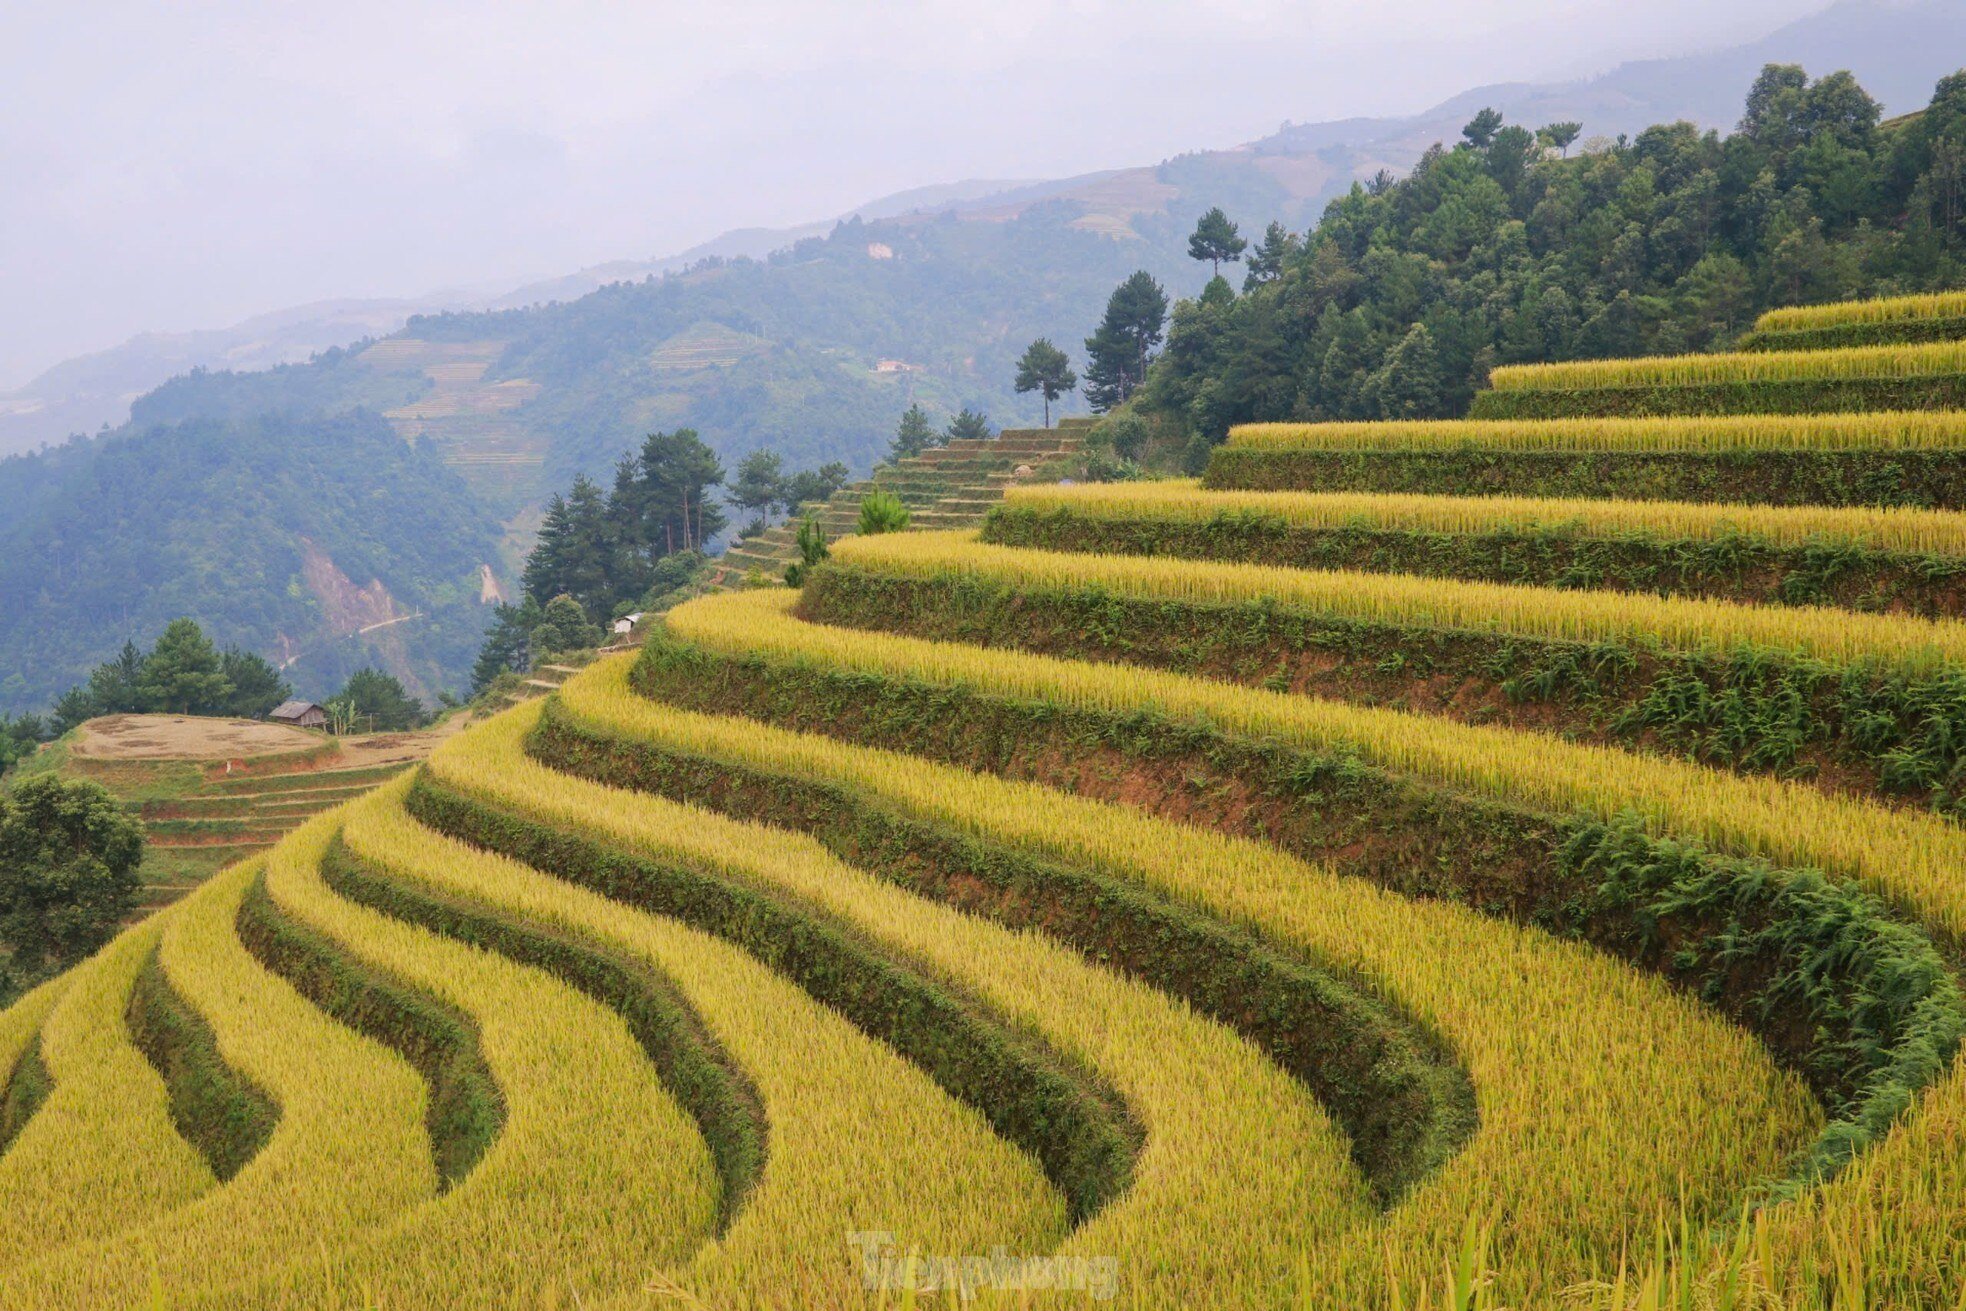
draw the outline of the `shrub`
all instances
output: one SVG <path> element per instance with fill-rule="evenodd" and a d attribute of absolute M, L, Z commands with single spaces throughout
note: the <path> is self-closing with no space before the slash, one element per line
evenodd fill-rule
<path fill-rule="evenodd" d="M 904 530 L 909 525 L 910 511 L 897 495 L 883 490 L 875 490 L 862 499 L 857 532 L 865 536 Z"/>

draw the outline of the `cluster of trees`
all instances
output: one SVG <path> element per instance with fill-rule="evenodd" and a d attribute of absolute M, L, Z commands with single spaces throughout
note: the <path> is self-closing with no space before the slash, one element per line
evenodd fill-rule
<path fill-rule="evenodd" d="M 139 821 L 101 785 L 44 774 L 0 792 L 0 1006 L 9 1003 L 20 991 L 82 960 L 107 942 L 133 907 L 144 844 Z"/>
<path fill-rule="evenodd" d="M 192 618 L 173 619 L 148 652 L 128 640 L 116 657 L 95 667 L 84 682 L 68 690 L 57 701 L 52 715 L 0 716 L 0 774 L 45 742 L 95 717 L 113 714 L 158 713 L 260 719 L 294 693 L 280 671 L 261 655 L 234 647 L 220 650 Z M 340 689 L 323 704 L 336 731 L 407 731 L 427 724 L 431 714 L 394 676 L 372 667 L 352 671 Z"/>
<path fill-rule="evenodd" d="M 649 433 L 639 450 L 619 461 L 610 491 L 584 476 L 575 477 L 569 492 L 552 496 L 535 545 L 523 569 L 521 601 L 497 606 L 472 674 L 473 691 L 481 691 L 503 673 L 527 670 L 541 656 L 597 646 L 606 622 L 687 584 L 703 565 L 705 547 L 731 526 L 724 503 L 755 513 L 758 527 L 775 511 L 829 496 L 850 477 L 845 465 L 835 461 L 815 470 L 786 472 L 783 457 L 768 448 L 746 456 L 729 482 L 721 461 L 694 429 Z"/>
<path fill-rule="evenodd" d="M 428 444 L 405 442 L 379 415 L 359 412 L 328 419 L 272 415 L 236 420 L 197 419 L 166 428 L 130 429 L 0 463 L 0 616 L 0 712 L 43 711 L 100 662 L 114 659 L 129 632 L 158 633 L 177 616 L 194 615 L 221 644 L 271 652 L 284 634 L 305 649 L 300 666 L 315 687 L 333 687 L 377 655 L 371 639 L 328 632 L 321 602 L 307 580 L 328 561 L 360 587 L 379 580 L 403 612 L 423 616 L 402 631 L 416 676 L 432 688 L 461 683 L 483 626 L 476 582 L 480 563 L 497 558 L 499 524 Z"/>
<path fill-rule="evenodd" d="M 96 716 L 126 713 L 163 713 L 260 718 L 293 694 L 275 666 L 259 655 L 233 647 L 220 651 L 194 620 L 181 618 L 171 621 L 147 653 L 128 640 L 116 657 L 97 666 L 83 683 L 64 693 L 55 704 L 52 727 L 57 736 Z"/>
<path fill-rule="evenodd" d="M 950 420 L 946 427 L 939 431 L 933 426 L 926 410 L 916 401 L 904 412 L 885 458 L 887 463 L 895 463 L 956 440 L 988 440 L 996 434 L 986 413 L 963 406 Z M 788 509 L 800 502 L 792 502 Z"/>
<path fill-rule="evenodd" d="M 1738 130 L 1726 136 L 1679 122 L 1570 153 L 1582 130 L 1573 122 L 1531 131 L 1484 109 L 1453 148 L 1434 147 L 1404 181 L 1382 176 L 1330 204 L 1316 229 L 1301 238 L 1274 224 L 1250 254 L 1242 295 L 1218 277 L 1198 299 L 1179 305 L 1141 403 L 1195 433 L 1197 457 L 1238 421 L 1445 417 L 1461 412 L 1493 366 L 1510 362 L 1705 350 L 1728 345 L 1764 307 L 1955 285 L 1966 275 L 1966 73 L 1944 79 L 1923 114 L 1881 125 L 1879 106 L 1847 72 L 1811 81 L 1798 66 L 1769 65 L 1752 86 Z M 1219 264 L 1238 261 L 1245 248 L 1232 223 L 1204 218 L 1190 253 Z M 1107 386 L 1096 366 L 1086 372 L 1098 405 L 1126 397 L 1125 379 Z"/>
<path fill-rule="evenodd" d="M 394 676 L 373 668 L 364 668 L 351 673 L 340 691 L 323 704 L 334 731 L 400 732 L 417 729 L 429 722 L 431 714 L 422 703 L 410 695 Z"/>
<path fill-rule="evenodd" d="M 847 483 L 850 476 L 847 466 L 839 461 L 830 462 L 815 470 L 803 470 L 787 473 L 783 456 L 768 447 L 747 454 L 739 463 L 726 493 L 731 505 L 752 515 L 744 530 L 747 535 L 763 529 L 777 512 L 791 513 L 801 504 L 825 499 Z"/>

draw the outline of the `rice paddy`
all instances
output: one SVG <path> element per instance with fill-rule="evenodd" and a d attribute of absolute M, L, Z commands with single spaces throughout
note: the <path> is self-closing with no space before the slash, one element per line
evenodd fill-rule
<path fill-rule="evenodd" d="M 668 614 L 645 646 L 459 735 L 381 790 L 336 803 L 0 1013 L 0 1307 L 1012 1306 L 1900 1311 L 1966 1306 L 1966 804 L 1966 506 L 1949 470 L 1966 444 L 1966 411 L 1917 408 L 1966 370 L 1966 344 L 1905 339 L 1841 348 L 1498 368 L 1494 394 L 1889 383 L 1890 410 L 1734 415 L 1251 426 L 1237 430 L 1204 480 L 1014 489 L 982 531 L 847 538 L 804 586 L 700 598 Z M 1960 294 L 1774 312 L 1760 333 L 1837 332 L 1966 316 Z M 1434 461 L 1419 486 L 1364 486 L 1398 463 Z"/>

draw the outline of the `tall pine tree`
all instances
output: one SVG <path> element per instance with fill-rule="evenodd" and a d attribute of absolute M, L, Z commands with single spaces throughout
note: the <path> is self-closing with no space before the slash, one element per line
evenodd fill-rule
<path fill-rule="evenodd" d="M 1144 269 L 1126 278 L 1111 295 L 1101 325 L 1085 343 L 1088 358 L 1083 391 L 1095 410 L 1103 412 L 1122 404 L 1140 385 L 1165 330 L 1168 302 L 1164 290 Z"/>

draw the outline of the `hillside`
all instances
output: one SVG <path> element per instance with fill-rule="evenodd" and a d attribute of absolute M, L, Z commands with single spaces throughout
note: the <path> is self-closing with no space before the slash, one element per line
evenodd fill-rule
<path fill-rule="evenodd" d="M 120 715 L 91 720 L 44 750 L 23 768 L 23 776 L 48 771 L 101 784 L 141 819 L 146 834 L 137 913 L 143 916 L 170 905 L 222 869 L 261 853 L 313 816 L 360 795 L 405 771 L 468 721 L 458 715 L 420 732 L 354 735 L 336 739 L 264 722 L 160 715 Z"/>
<path fill-rule="evenodd" d="M 1196 480 L 1012 488 L 981 529 L 848 537 L 804 584 L 697 598 L 659 618 L 639 653 L 601 658 L 549 693 L 454 736 L 411 773 L 316 817 L 0 1013 L 0 1229 L 17 1253 L 0 1306 L 84 1308 L 172 1296 L 213 1305 L 522 1305 L 925 1305 L 991 1291 L 1042 1305 L 1533 1308 L 1937 1311 L 1966 1291 L 1966 1056 L 1965 634 L 1957 579 L 1966 573 L 1966 294 L 1774 312 L 1737 353 L 1500 368 L 1470 421 L 1239 425 Z M 1750 393 L 1783 413 L 1734 415 Z M 953 1266 L 932 1253 L 1006 1253 Z M 55 1177 L 69 1205 L 37 1206 Z"/>
<path fill-rule="evenodd" d="M 374 413 L 353 412 L 332 418 L 200 419 L 95 438 L 45 454 L 0 461 L 0 500 L 13 507 L 0 532 L 0 708 L 43 707 L 133 635 L 148 641 L 172 618 L 190 615 L 225 644 L 241 644 L 274 660 L 302 695 L 325 695 L 362 664 L 379 663 L 426 697 L 458 683 L 457 670 L 468 667 L 482 630 L 481 568 L 500 559 L 497 522 L 429 448 L 405 442 Z"/>

